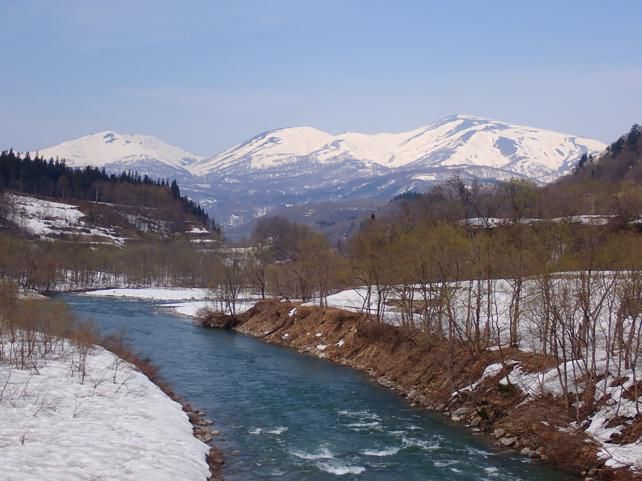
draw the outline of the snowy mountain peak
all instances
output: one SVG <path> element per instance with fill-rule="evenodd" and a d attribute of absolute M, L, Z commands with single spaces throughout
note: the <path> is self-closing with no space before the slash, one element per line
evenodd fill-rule
<path fill-rule="evenodd" d="M 237 165 L 246 169 L 253 170 L 271 168 L 288 163 L 302 156 L 306 156 L 327 144 L 333 139 L 332 135 L 312 127 L 288 127 L 267 131 L 257 135 L 242 143 L 210 158 L 204 159 L 189 168 L 195 175 L 204 175 L 213 170 L 223 169 Z"/>
<path fill-rule="evenodd" d="M 200 160 L 201 157 L 166 143 L 156 137 L 136 134 L 123 134 L 110 130 L 106 130 L 61 143 L 55 146 L 37 151 L 39 155 L 45 158 L 54 158 L 65 159 L 68 165 L 76 167 L 83 167 L 89 165 L 100 167 L 108 167 L 113 164 L 122 167 L 130 165 L 135 169 L 137 163 L 144 162 L 151 162 L 161 164 L 168 167 L 182 169 Z"/>

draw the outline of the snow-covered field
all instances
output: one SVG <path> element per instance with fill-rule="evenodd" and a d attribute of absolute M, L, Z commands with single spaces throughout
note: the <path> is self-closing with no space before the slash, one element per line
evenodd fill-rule
<path fill-rule="evenodd" d="M 112 244 L 122 245 L 125 239 L 116 235 L 113 229 L 91 226 L 83 220 L 85 216 L 75 205 L 44 200 L 28 196 L 13 194 L 7 194 L 11 208 L 10 209 L 9 219 L 21 228 L 42 239 L 64 236 L 70 236 L 77 238 Z"/>
<path fill-rule="evenodd" d="M 147 481 L 206 480 L 210 473 L 205 459 L 210 447 L 194 438 L 188 417 L 179 404 L 169 398 L 141 372 L 102 348 L 94 347 L 87 356 L 85 379 L 82 383 L 78 370 L 78 354 L 67 341 L 62 350 L 34 362 L 34 367 L 20 370 L 0 362 L 0 478 L 4 481 L 88 481 L 92 480 Z"/>

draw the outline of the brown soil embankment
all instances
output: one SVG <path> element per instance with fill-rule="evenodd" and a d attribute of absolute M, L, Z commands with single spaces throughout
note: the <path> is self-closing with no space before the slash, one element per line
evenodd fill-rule
<path fill-rule="evenodd" d="M 361 314 L 332 308 L 311 307 L 289 302 L 263 301 L 247 312 L 233 319 L 204 320 L 202 324 L 211 327 L 228 327 L 240 332 L 361 370 L 380 384 L 397 392 L 415 405 L 440 411 L 454 422 L 468 424 L 474 431 L 494 436 L 500 446 L 515 449 L 525 456 L 553 463 L 572 472 L 592 479 L 611 480 L 642 479 L 628 471 L 607 469 L 597 456 L 597 447 L 580 431 L 567 429 L 573 418 L 558 399 L 552 398 L 529 399 L 517 388 L 497 383 L 507 373 L 506 369 L 482 381 L 472 390 L 462 389 L 479 380 L 488 365 L 509 360 L 519 361 L 525 371 L 537 371 L 555 364 L 546 357 L 515 350 L 474 352 L 463 344 L 451 346 L 438 337 L 416 330 L 403 329 L 374 322 Z"/>

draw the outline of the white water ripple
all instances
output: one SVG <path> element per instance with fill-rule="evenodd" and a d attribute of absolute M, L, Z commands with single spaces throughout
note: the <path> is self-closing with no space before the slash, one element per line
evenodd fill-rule
<path fill-rule="evenodd" d="M 377 449 L 366 449 L 360 452 L 364 455 L 380 457 L 396 455 L 400 450 L 402 448 L 396 447 L 387 447 L 389 448 Z"/>
<path fill-rule="evenodd" d="M 417 447 L 423 450 L 429 450 L 427 451 L 435 450 L 440 448 L 439 442 L 435 441 L 431 442 L 431 441 L 415 438 L 410 437 L 402 436 L 402 441 L 404 449 L 405 448 Z"/>
<path fill-rule="evenodd" d="M 336 475 L 340 476 L 348 474 L 361 474 L 366 470 L 365 467 L 355 465 L 351 465 L 341 462 L 337 460 L 328 460 L 326 461 L 320 461 L 316 463 L 317 468 L 325 472 Z"/>
<path fill-rule="evenodd" d="M 326 448 L 321 448 L 313 453 L 311 453 L 299 450 L 290 450 L 291 454 L 301 459 L 307 460 L 311 460 L 330 459 L 334 458 L 334 454 L 330 450 Z"/>
<path fill-rule="evenodd" d="M 282 426 L 277 426 L 277 427 L 269 429 L 264 429 L 259 427 L 253 428 L 248 431 L 248 433 L 253 435 L 268 434 L 279 435 L 288 430 L 288 427 Z"/>
<path fill-rule="evenodd" d="M 353 418 L 364 419 L 377 420 L 381 420 L 381 417 L 375 413 L 365 410 L 358 411 L 350 410 L 340 410 L 336 412 L 340 415 L 349 417 Z"/>

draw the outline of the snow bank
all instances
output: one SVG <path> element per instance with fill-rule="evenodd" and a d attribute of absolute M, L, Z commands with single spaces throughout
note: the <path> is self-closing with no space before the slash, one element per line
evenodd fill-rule
<path fill-rule="evenodd" d="M 195 438 L 187 416 L 180 405 L 168 397 L 144 375 L 131 365 L 123 361 L 119 364 L 115 355 L 101 348 L 92 349 L 87 358 L 87 376 L 82 384 L 77 374 L 71 376 L 71 366 L 75 361 L 72 346 L 67 342 L 64 350 L 41 361 L 37 370 L 19 370 L 0 363 L 0 478 L 9 481 L 69 481 L 92 480 L 147 481 L 206 480 L 210 472 L 205 460 L 209 447 Z"/>
<path fill-rule="evenodd" d="M 221 300 L 211 300 L 212 291 L 205 288 L 118 288 L 84 292 L 84 295 L 99 297 L 114 297 L 145 300 L 150 301 L 180 301 L 158 304 L 163 308 L 169 308 L 184 316 L 195 317 L 202 308 L 213 308 L 219 310 L 224 310 L 224 306 Z M 236 303 L 236 313 L 239 314 L 252 308 L 258 299 L 256 295 L 248 291 L 243 293 L 243 297 Z"/>
<path fill-rule="evenodd" d="M 205 300 L 208 296 L 208 289 L 202 288 L 119 288 L 115 289 L 109 289 L 84 292 L 85 295 L 100 297 L 118 297 L 147 300 L 171 301 L 192 300 Z"/>

